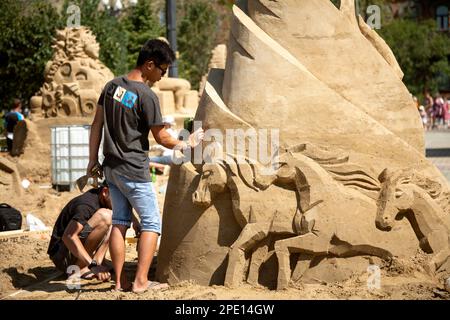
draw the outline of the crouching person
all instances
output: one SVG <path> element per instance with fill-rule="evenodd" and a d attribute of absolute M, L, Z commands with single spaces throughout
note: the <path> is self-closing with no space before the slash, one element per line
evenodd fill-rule
<path fill-rule="evenodd" d="M 80 269 L 80 276 L 84 279 L 91 279 L 95 277 L 100 280 L 105 281 L 110 279 L 110 274 L 107 267 L 102 265 L 103 260 L 108 249 L 112 218 L 111 203 L 108 187 L 104 184 L 98 188 L 94 188 L 71 200 L 62 210 L 55 224 L 49 245 L 48 254 L 58 270 L 66 273 L 70 265 L 77 265 Z"/>

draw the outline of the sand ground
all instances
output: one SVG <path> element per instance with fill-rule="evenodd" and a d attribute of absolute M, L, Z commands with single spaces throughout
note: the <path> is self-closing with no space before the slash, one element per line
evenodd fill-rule
<path fill-rule="evenodd" d="M 354 274 L 346 281 L 339 283 L 318 281 L 307 283 L 292 283 L 288 289 L 279 291 L 271 290 L 264 287 L 245 284 L 238 288 L 229 288 L 222 286 L 202 286 L 188 281 L 177 284 L 164 291 L 152 291 L 141 294 L 112 291 L 114 280 L 103 283 L 96 280 L 81 280 L 79 289 L 70 289 L 64 275 L 56 270 L 46 254 L 47 250 L 49 235 L 43 234 L 37 236 L 5 240 L 0 239 L 0 299 L 35 299 L 52 300 L 56 299 L 69 300 L 145 299 L 174 300 L 182 299 L 195 300 L 213 300 L 217 299 L 234 300 L 248 299 L 252 300 L 305 299 L 450 299 L 450 293 L 445 290 L 444 282 L 450 275 L 450 269 L 435 276 L 428 275 L 424 269 L 430 257 L 421 252 L 405 260 L 395 260 L 389 265 L 382 266 L 380 288 L 369 289 L 367 284 L 370 273 Z M 69 200 L 81 193 L 77 190 L 66 192 L 59 192 L 51 188 L 49 165 L 38 155 L 31 156 L 26 154 L 19 158 L 12 158 L 4 154 L 0 154 L 18 165 L 21 175 L 31 181 L 30 187 L 24 191 L 22 197 L 15 194 L 8 183 L 8 177 L 0 176 L 0 202 L 6 202 L 21 211 L 24 216 L 31 213 L 40 219 L 48 226 L 52 227 L 60 211 Z M 126 269 L 131 280 L 136 269 L 136 243 L 127 244 Z M 167 176 L 158 175 L 156 186 L 159 204 L 162 212 L 164 200 L 164 187 L 167 183 Z M 150 278 L 153 279 L 157 261 L 157 256 L 150 271 Z"/>

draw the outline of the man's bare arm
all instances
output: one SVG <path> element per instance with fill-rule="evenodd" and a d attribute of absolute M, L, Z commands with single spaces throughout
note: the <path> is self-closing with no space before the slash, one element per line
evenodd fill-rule
<path fill-rule="evenodd" d="M 165 126 L 151 126 L 151 131 L 157 143 L 169 149 L 174 149 L 179 144 L 181 148 L 186 146 L 185 142 L 183 145 L 183 142 L 172 137 L 169 132 L 168 133 L 164 127 Z"/>
<path fill-rule="evenodd" d="M 90 264 L 92 259 L 89 254 L 85 249 L 79 237 L 79 234 L 83 228 L 83 225 L 73 219 L 68 225 L 65 231 L 62 239 L 68 250 L 84 263 L 86 266 Z"/>
<path fill-rule="evenodd" d="M 183 141 L 178 140 L 172 137 L 168 131 L 162 126 L 152 126 L 151 131 L 157 143 L 169 149 L 173 149 L 176 147 L 182 150 L 188 147 L 187 143 Z M 200 128 L 189 136 L 189 143 L 191 147 L 195 147 L 203 140 L 204 134 L 203 129 Z"/>
<path fill-rule="evenodd" d="M 92 124 L 90 132 L 89 145 L 89 162 L 87 170 L 87 174 L 90 174 L 92 169 L 98 162 L 98 152 L 100 144 L 102 138 L 104 119 L 103 111 L 103 107 L 97 106 L 96 113 Z"/>
<path fill-rule="evenodd" d="M 83 227 L 79 222 L 72 220 L 67 227 L 65 231 L 62 239 L 64 243 L 70 252 L 76 256 L 84 265 L 84 267 L 88 266 L 92 261 L 92 259 L 89 254 L 85 249 L 79 237 L 79 234 L 83 228 Z M 110 274 L 105 266 L 100 265 L 93 268 L 92 271 L 99 280 L 104 281 L 108 280 L 110 278 Z M 103 258 L 108 248 L 108 244 L 102 244 L 103 248 L 101 253 L 97 255 L 103 254 Z M 99 265 L 101 263 L 98 261 Z M 100 249 L 96 252 L 100 251 Z"/>

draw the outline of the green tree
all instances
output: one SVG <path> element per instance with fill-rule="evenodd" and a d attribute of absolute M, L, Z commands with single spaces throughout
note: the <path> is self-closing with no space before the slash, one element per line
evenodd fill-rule
<path fill-rule="evenodd" d="M 450 42 L 448 36 L 437 30 L 435 20 L 429 20 L 418 23 L 414 21 L 398 19 L 381 29 L 380 33 L 392 49 L 405 75 L 403 79 L 410 91 L 416 95 L 421 95 L 425 89 L 435 93 L 438 89 L 439 76 L 442 74 L 450 74 L 449 56 L 450 52 Z"/>
<path fill-rule="evenodd" d="M 25 106 L 31 97 L 41 86 L 44 81 L 43 74 L 46 63 L 52 56 L 52 39 L 56 29 L 62 27 L 62 21 L 57 11 L 46 0 L 1 0 L 0 5 L 0 54 L 0 98 L 1 108 L 10 109 L 13 98 L 21 98 Z"/>
<path fill-rule="evenodd" d="M 63 9 L 64 23 L 67 18 L 67 7 L 71 4 L 79 5 L 81 17 L 81 25 L 90 28 L 96 37 L 96 39 L 100 46 L 100 60 L 116 75 L 123 74 L 128 70 L 127 61 L 127 51 L 128 39 L 127 34 L 121 22 L 121 18 L 114 15 L 112 11 L 106 10 L 98 10 L 100 0 L 66 0 Z"/>
<path fill-rule="evenodd" d="M 184 10 L 185 14 L 178 27 L 178 49 L 180 53 L 179 64 L 180 77 L 184 78 L 190 81 L 193 88 L 197 89 L 202 76 L 207 72 L 209 62 L 211 55 L 211 50 L 213 49 L 217 31 L 217 15 L 208 1 L 200 0 L 195 0 L 184 3 Z"/>
<path fill-rule="evenodd" d="M 159 37 L 165 35 L 165 28 L 159 24 L 156 13 L 153 10 L 151 0 L 139 0 L 135 6 L 129 7 L 123 20 L 123 26 L 126 31 L 128 40 L 127 49 L 127 61 L 128 69 L 134 68 L 136 63 L 139 52 L 142 46 L 148 39 Z"/>
<path fill-rule="evenodd" d="M 227 8 L 231 9 L 235 1 L 233 0 L 217 0 L 217 4 L 220 4 L 218 5 L 229 7 Z"/>

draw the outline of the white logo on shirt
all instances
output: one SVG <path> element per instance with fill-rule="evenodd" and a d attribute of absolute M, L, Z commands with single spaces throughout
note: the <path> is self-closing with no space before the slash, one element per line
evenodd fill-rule
<path fill-rule="evenodd" d="M 118 86 L 114 94 L 114 96 L 113 96 L 116 101 L 121 102 L 123 98 L 125 93 L 126 93 L 126 89 L 122 88 L 123 87 Z"/>

